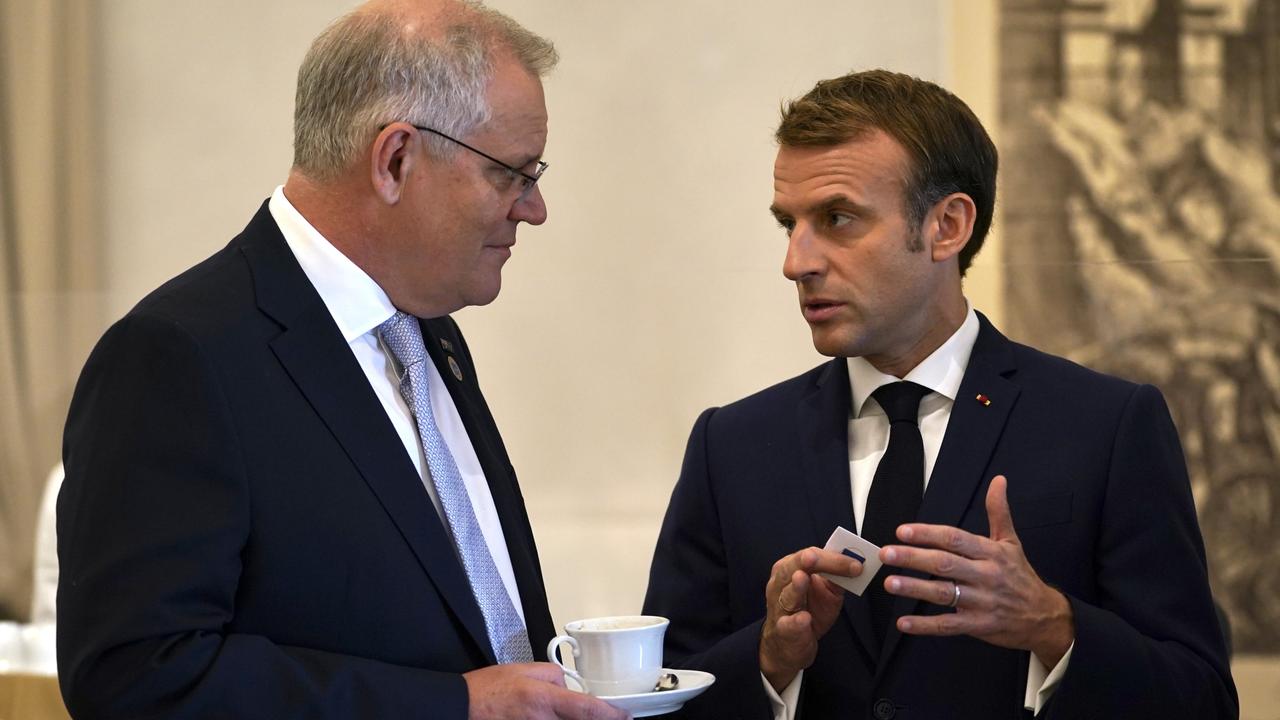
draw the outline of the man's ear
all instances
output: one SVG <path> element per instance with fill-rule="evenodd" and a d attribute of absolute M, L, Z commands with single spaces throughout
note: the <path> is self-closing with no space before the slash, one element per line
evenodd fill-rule
<path fill-rule="evenodd" d="M 406 123 L 392 123 L 381 130 L 373 142 L 370 154 L 370 180 L 376 194 L 389 206 L 398 203 L 403 192 L 409 173 L 417 159 L 412 152 L 420 136 Z"/>
<path fill-rule="evenodd" d="M 937 263 L 957 256 L 966 245 L 971 237 L 976 217 L 976 206 L 970 196 L 964 193 L 954 193 L 938 201 L 925 219 L 924 236 L 928 242 L 932 258 Z"/>

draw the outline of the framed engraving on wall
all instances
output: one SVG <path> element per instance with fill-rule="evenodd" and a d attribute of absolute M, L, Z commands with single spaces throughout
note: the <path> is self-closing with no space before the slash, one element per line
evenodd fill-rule
<path fill-rule="evenodd" d="M 1241 658 L 1271 675 L 1274 687 L 1261 717 L 1280 717 L 1273 703 L 1280 688 L 1280 471 L 1280 0 L 999 0 L 999 118 L 1001 146 L 1004 322 L 1012 336 L 1105 372 L 1159 386 L 1170 404 L 1182 438 L 1206 546 L 1214 594 L 1230 623 L 1239 681 L 1244 681 Z"/>

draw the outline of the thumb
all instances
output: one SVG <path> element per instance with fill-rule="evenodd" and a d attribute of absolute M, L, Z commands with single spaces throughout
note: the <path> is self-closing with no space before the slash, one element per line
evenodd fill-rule
<path fill-rule="evenodd" d="M 985 501 L 989 524 L 991 539 L 997 541 L 1018 541 L 1007 499 L 1007 479 L 1002 475 L 997 475 L 992 479 Z"/>
<path fill-rule="evenodd" d="M 566 690 L 558 697 L 553 710 L 555 717 L 573 720 L 628 720 L 631 716 L 627 711 L 613 706 L 602 700 L 585 693 L 578 693 Z"/>

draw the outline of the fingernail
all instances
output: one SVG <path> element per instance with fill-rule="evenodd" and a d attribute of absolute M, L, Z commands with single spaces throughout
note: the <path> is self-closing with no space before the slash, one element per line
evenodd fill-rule
<path fill-rule="evenodd" d="M 904 526 L 899 529 L 898 533 L 899 537 L 905 540 L 910 540 L 913 535 L 913 529 L 909 527 Z"/>
<path fill-rule="evenodd" d="M 911 621 L 904 618 L 899 620 L 899 629 L 904 632 L 909 631 L 912 626 L 912 621 Z"/>
<path fill-rule="evenodd" d="M 901 585 L 901 581 L 896 578 L 890 578 L 887 583 L 888 589 L 891 591 L 895 592 L 899 590 Z"/>
<path fill-rule="evenodd" d="M 884 558 L 885 562 L 892 563 L 898 559 L 898 551 L 892 548 L 889 548 L 884 550 Z"/>

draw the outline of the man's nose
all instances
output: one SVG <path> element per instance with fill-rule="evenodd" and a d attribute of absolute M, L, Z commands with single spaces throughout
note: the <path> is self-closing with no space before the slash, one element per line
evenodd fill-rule
<path fill-rule="evenodd" d="M 532 225 L 541 225 L 547 220 L 548 210 L 539 185 L 535 184 L 528 192 L 515 200 L 508 217 L 511 221 L 523 221 Z"/>
<path fill-rule="evenodd" d="M 814 234 L 811 227 L 804 223 L 797 222 L 790 233 L 787 251 L 783 266 L 783 274 L 787 279 L 798 282 L 808 277 L 819 274 L 823 271 L 824 261 Z"/>

